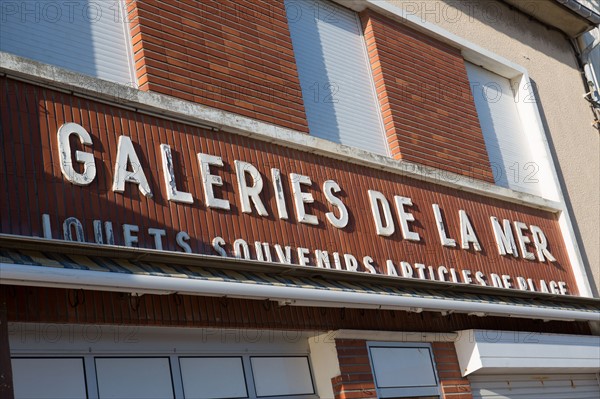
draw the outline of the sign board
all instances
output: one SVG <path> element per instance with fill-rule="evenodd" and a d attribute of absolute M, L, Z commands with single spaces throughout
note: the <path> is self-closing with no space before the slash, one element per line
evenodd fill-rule
<path fill-rule="evenodd" d="M 3 78 L 2 136 L 0 208 L 0 232 L 104 244 L 124 245 L 337 269 L 368 274 L 379 274 L 564 294 L 578 293 L 555 214 L 414 179 L 230 133 L 211 131 Z"/>

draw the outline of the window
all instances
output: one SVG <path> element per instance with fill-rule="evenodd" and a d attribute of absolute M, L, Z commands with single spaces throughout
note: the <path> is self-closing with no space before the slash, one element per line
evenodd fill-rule
<path fill-rule="evenodd" d="M 179 358 L 184 394 L 185 398 L 211 399 L 234 398 L 244 398 L 248 397 L 242 357 L 186 357 L 184 358 Z"/>
<path fill-rule="evenodd" d="M 251 357 L 253 377 L 258 397 L 286 396 L 293 395 L 310 395 L 315 393 L 308 361 L 308 357 L 302 356 L 291 357 Z"/>
<path fill-rule="evenodd" d="M 533 155 L 531 139 L 525 130 L 516 102 L 534 101 L 532 97 L 516 98 L 510 80 L 466 61 L 466 66 L 476 107 L 494 176 L 497 185 L 519 191 L 537 195 L 542 195 L 541 187 L 540 157 Z"/>
<path fill-rule="evenodd" d="M 54 399 L 58 398 L 71 399 L 79 399 L 87 397 L 83 358 L 12 358 L 12 365 L 13 381 L 15 398 L 42 399 Z"/>
<path fill-rule="evenodd" d="M 392 343 L 368 342 L 370 360 L 373 371 L 378 397 L 383 398 L 408 398 L 439 397 L 438 379 L 436 373 L 430 345 L 426 344 Z"/>
<path fill-rule="evenodd" d="M 324 0 L 312 0 L 308 1 L 286 0 L 285 4 L 310 133 L 315 136 L 346 145 L 363 149 L 376 153 L 387 155 L 388 151 L 383 132 L 381 114 L 376 101 L 375 91 L 361 26 L 357 14 L 345 8 Z"/>
<path fill-rule="evenodd" d="M 0 0 L 1 13 L 0 30 L 0 50 L 102 79 L 130 85 L 134 82 L 133 69 L 128 29 L 122 0 L 102 1 L 87 0 L 76 2 L 13 1 Z"/>
<path fill-rule="evenodd" d="M 165 357 L 159 358 L 96 358 L 95 362 L 99 399 L 137 398 L 142 399 L 166 399 L 174 397 L 171 372 L 169 358 Z"/>

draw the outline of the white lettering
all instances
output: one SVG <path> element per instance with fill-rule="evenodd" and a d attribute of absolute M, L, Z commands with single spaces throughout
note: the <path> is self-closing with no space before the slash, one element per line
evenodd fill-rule
<path fill-rule="evenodd" d="M 372 274 L 377 274 L 377 272 L 373 265 L 374 260 L 373 259 L 373 258 L 369 256 L 365 256 L 364 258 L 363 256 L 363 265 L 368 272 Z"/>
<path fill-rule="evenodd" d="M 306 213 L 305 204 L 309 204 L 314 202 L 314 196 L 310 193 L 302 192 L 301 185 L 311 186 L 313 181 L 307 176 L 291 173 L 290 178 L 294 200 L 296 215 L 298 222 L 315 225 L 319 224 L 318 218 L 314 215 Z"/>
<path fill-rule="evenodd" d="M 528 251 L 526 245 L 531 242 L 529 238 L 523 234 L 523 230 L 527 231 L 527 225 L 521 222 L 515 221 L 514 224 L 515 229 L 521 252 L 523 258 L 529 260 L 535 260 L 534 254 Z"/>
<path fill-rule="evenodd" d="M 444 220 L 442 216 L 440 208 L 438 204 L 432 204 L 437 229 L 441 244 L 448 247 L 455 247 L 457 242 L 453 239 L 448 237 L 445 230 Z"/>
<path fill-rule="evenodd" d="M 123 224 L 122 229 L 123 227 L 123 231 L 125 246 L 131 247 L 135 246 L 132 244 L 138 243 L 138 236 L 133 233 L 135 233 L 139 232 L 139 227 L 136 225 L 127 224 Z"/>
<path fill-rule="evenodd" d="M 474 251 L 481 251 L 481 247 L 479 242 L 466 211 L 462 210 L 459 210 L 459 214 L 461 234 L 461 247 L 464 249 L 470 249 L 470 244 L 472 242 Z"/>
<path fill-rule="evenodd" d="M 162 250 L 163 246 L 162 237 L 166 236 L 166 232 L 164 229 L 150 228 L 149 227 L 148 232 L 154 239 L 154 245 L 157 250 Z"/>
<path fill-rule="evenodd" d="M 395 232 L 395 228 L 389 203 L 385 197 L 380 191 L 368 190 L 369 198 L 373 217 L 375 224 L 377 234 L 381 236 L 390 236 Z M 381 214 L 380 209 L 383 210 L 383 220 Z"/>
<path fill-rule="evenodd" d="M 394 196 L 397 211 L 399 215 L 400 224 L 402 235 L 404 239 L 417 242 L 420 241 L 420 237 L 418 233 L 411 231 L 409 227 L 408 222 L 414 222 L 415 218 L 412 213 L 406 211 L 405 206 L 413 206 L 412 200 L 410 198 L 398 196 Z"/>
<path fill-rule="evenodd" d="M 534 245 L 536 249 L 537 255 L 540 262 L 545 262 L 545 257 L 551 262 L 555 262 L 556 260 L 554 256 L 548 251 L 547 247 L 548 243 L 546 238 L 543 232 L 540 227 L 531 224 L 530 228 L 533 237 Z"/>
<path fill-rule="evenodd" d="M 347 226 L 349 220 L 349 216 L 348 211 L 342 200 L 334 195 L 334 193 L 338 193 L 342 190 L 334 180 L 328 180 L 323 183 L 323 191 L 326 198 L 329 203 L 338 209 L 339 213 L 339 217 L 336 217 L 333 212 L 327 212 L 326 215 L 327 220 L 335 227 L 341 229 Z"/>
<path fill-rule="evenodd" d="M 517 248 L 514 237 L 509 220 L 505 219 L 503 221 L 503 227 L 501 227 L 497 218 L 492 216 L 491 218 L 492 226 L 499 254 L 503 256 L 510 254 L 514 256 L 514 257 L 518 257 L 518 253 Z"/>
<path fill-rule="evenodd" d="M 252 210 L 251 201 L 260 216 L 268 216 L 268 213 L 262 201 L 259 196 L 263 188 L 263 180 L 258 169 L 251 164 L 246 162 L 235 160 L 234 162 L 237 179 L 242 212 L 251 214 Z M 248 186 L 246 179 L 247 174 L 252 178 L 252 186 Z"/>
<path fill-rule="evenodd" d="M 132 142 L 130 138 L 126 136 L 120 136 L 118 142 L 117 152 L 112 190 L 121 193 L 125 192 L 125 183 L 129 183 L 136 184 L 140 192 L 145 196 L 151 198 L 152 194 L 148 181 L 144 172 L 140 161 L 136 153 Z M 128 169 L 130 165 L 132 170 Z"/>
<path fill-rule="evenodd" d="M 172 154 L 170 145 L 165 144 L 161 144 L 160 149 L 162 161 L 163 175 L 166 190 L 167 198 L 170 201 L 189 204 L 193 204 L 194 200 L 191 194 L 187 192 L 179 191 L 176 184 L 175 173 Z"/>
<path fill-rule="evenodd" d="M 229 201 L 221 198 L 215 198 L 214 191 L 214 186 L 220 187 L 223 186 L 223 181 L 220 176 L 211 174 L 210 170 L 210 166 L 224 167 L 224 165 L 221 157 L 206 154 L 202 153 L 198 153 L 197 155 L 200 165 L 205 201 L 207 207 L 219 209 L 230 210 L 230 205 Z"/>
<path fill-rule="evenodd" d="M 287 207 L 286 206 L 285 199 L 282 182 L 280 170 L 275 168 L 271 168 L 271 173 L 275 195 L 279 219 L 286 220 L 288 219 Z"/>
<path fill-rule="evenodd" d="M 298 249 L 297 247 L 298 261 L 299 265 L 304 266 L 308 266 L 309 264 L 309 259 L 307 255 L 309 254 L 309 249 L 300 247 Z"/>
<path fill-rule="evenodd" d="M 61 126 L 57 132 L 60 168 L 63 175 L 68 181 L 76 185 L 85 186 L 93 182 L 96 176 L 96 169 L 95 160 L 93 154 L 79 151 L 75 151 L 75 161 L 83 165 L 83 173 L 78 173 L 73 167 L 71 156 L 70 135 L 76 135 L 79 139 L 80 143 L 85 146 L 90 146 L 93 144 L 89 133 L 81 125 L 74 123 L 66 123 Z"/>
<path fill-rule="evenodd" d="M 190 246 L 186 241 L 190 240 L 188 233 L 184 231 L 180 231 L 176 236 L 176 242 L 182 250 L 186 253 L 192 253 L 192 250 Z"/>
<path fill-rule="evenodd" d="M 224 239 L 219 236 L 217 236 L 212 239 L 211 243 L 214 250 L 222 257 L 228 257 L 227 253 L 223 247 L 224 247 L 226 243 Z"/>

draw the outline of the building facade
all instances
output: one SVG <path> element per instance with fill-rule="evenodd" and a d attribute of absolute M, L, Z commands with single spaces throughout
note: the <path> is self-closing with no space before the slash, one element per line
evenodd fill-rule
<path fill-rule="evenodd" d="M 1 1 L 0 32 L 1 109 L 0 212 L 1 345 L 0 392 L 6 398 L 526 398 L 597 398 L 600 391 L 598 268 L 598 132 L 594 129 L 596 104 L 589 90 L 593 66 L 580 61 L 587 42 L 580 36 L 594 28 L 600 13 L 593 1 L 478 2 L 330 0 L 27 2 Z"/>

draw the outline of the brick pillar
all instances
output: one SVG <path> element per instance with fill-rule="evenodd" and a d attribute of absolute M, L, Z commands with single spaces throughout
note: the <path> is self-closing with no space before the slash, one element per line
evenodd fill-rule
<path fill-rule="evenodd" d="M 471 90 L 464 60 L 459 50 L 370 10 L 360 13 L 370 63 L 382 114 L 388 145 L 394 158 L 416 163 L 494 183 L 493 175 Z"/>
<path fill-rule="evenodd" d="M 433 354 L 436 364 L 437 371 L 440 382 L 441 389 L 444 399 L 472 399 L 471 387 L 468 379 L 462 376 L 455 348 L 453 343 L 442 342 L 432 343 Z"/>
<path fill-rule="evenodd" d="M 336 339 L 336 346 L 341 374 L 332 379 L 332 383 L 335 396 L 335 399 L 367 399 L 376 398 L 376 392 L 372 373 L 368 355 L 367 345 L 365 340 L 354 340 Z"/>

